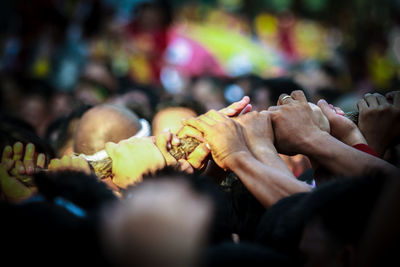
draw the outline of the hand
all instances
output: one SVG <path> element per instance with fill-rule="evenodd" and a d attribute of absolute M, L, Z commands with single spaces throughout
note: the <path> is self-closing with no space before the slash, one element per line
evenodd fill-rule
<path fill-rule="evenodd" d="M 386 150 L 400 135 L 400 128 L 399 124 L 400 118 L 400 91 L 389 92 L 385 97 L 379 94 L 366 94 L 363 99 L 360 99 L 357 104 L 359 112 L 359 121 L 358 125 L 360 130 L 363 134 L 369 146 L 371 146 L 377 153 L 382 158 Z"/>
<path fill-rule="evenodd" d="M 227 169 L 229 164 L 228 162 L 230 157 L 235 153 L 243 151 L 249 152 L 246 145 L 244 129 L 240 124 L 234 121 L 234 120 L 223 114 L 214 110 L 212 110 L 198 117 L 189 119 L 183 122 L 184 125 L 193 127 L 202 133 L 206 145 L 211 149 L 211 153 L 216 164 L 223 169 Z"/>
<path fill-rule="evenodd" d="M 246 143 L 250 151 L 257 159 L 261 160 L 265 154 L 271 152 L 276 153 L 276 150 L 274 146 L 274 134 L 272 126 L 270 114 L 266 111 L 256 112 L 258 111 L 253 111 L 235 118 L 235 121 L 241 124 L 245 131 Z"/>
<path fill-rule="evenodd" d="M 357 144 L 367 144 L 367 142 L 359 129 L 356 124 L 355 124 L 349 119 L 344 116 L 344 112 L 339 108 L 328 104 L 325 100 L 321 99 L 317 103 L 320 108 L 329 121 L 330 127 L 330 134 L 342 142 L 350 146 L 353 146 Z"/>
<path fill-rule="evenodd" d="M 187 161 L 193 168 L 198 169 L 205 167 L 205 163 L 209 157 L 210 149 L 203 143 L 198 146 L 188 157 Z M 233 103 L 227 107 L 218 111 L 223 114 L 230 117 L 236 116 L 240 114 L 245 114 L 251 111 L 252 107 L 250 103 L 250 99 L 248 96 L 244 96 L 241 100 Z M 180 138 L 189 137 L 193 137 L 203 142 L 204 142 L 202 133 L 192 127 L 188 126 L 184 126 L 176 135 Z"/>
<path fill-rule="evenodd" d="M 278 106 L 273 106 L 268 109 L 271 115 L 272 123 L 274 130 L 276 147 L 279 153 L 288 155 L 303 154 L 307 154 L 307 141 L 312 139 L 323 131 L 319 128 L 319 124 L 315 120 L 313 112 L 311 108 L 308 104 L 307 100 L 303 92 L 299 90 L 291 92 L 290 98 L 285 98 L 282 104 L 282 99 L 288 95 L 284 94 L 279 97 Z"/>
<path fill-rule="evenodd" d="M 194 172 L 194 169 L 186 159 L 183 159 L 177 160 L 168 152 L 168 148 L 172 146 L 172 145 L 176 145 L 175 146 L 180 144 L 180 139 L 169 131 L 160 134 L 156 136 L 156 138 L 155 143 L 158 148 L 164 157 L 167 166 L 171 166 L 176 167 L 179 171 L 183 171 L 188 173 L 190 174 Z"/>
<path fill-rule="evenodd" d="M 327 132 L 330 133 L 330 124 L 328 119 L 319 106 L 310 102 L 308 103 L 313 112 L 313 119 L 316 124 L 317 122 L 318 127 L 322 130 Z M 339 110 L 339 108 L 336 108 L 331 105 L 330 106 L 336 110 Z M 341 115 L 344 115 L 344 112 L 340 110 L 342 112 Z"/>
<path fill-rule="evenodd" d="M 14 175 L 26 175 L 30 176 L 34 174 L 36 167 L 44 168 L 45 162 L 45 156 L 42 152 L 36 156 L 35 147 L 32 143 L 28 143 L 24 151 L 24 146 L 21 142 L 17 142 L 12 146 L 6 146 L 3 151 L 1 164 L 4 165 L 6 169 L 11 171 Z"/>
<path fill-rule="evenodd" d="M 143 175 L 152 173 L 165 167 L 166 163 L 161 152 L 150 138 L 129 138 L 131 139 L 121 141 L 117 144 L 110 142 L 106 143 L 105 148 L 108 155 L 112 160 L 113 183 L 122 188 L 126 188 L 129 186 L 142 181 Z"/>
<path fill-rule="evenodd" d="M 1 191 L 6 200 L 14 203 L 18 203 L 30 197 L 36 192 L 36 188 L 33 186 L 32 175 L 37 167 L 44 168 L 45 162 L 45 158 L 44 154 L 40 154 L 37 156 L 35 162 L 35 149 L 34 145 L 30 143 L 25 147 L 25 153 L 22 142 L 17 142 L 12 146 L 7 146 L 3 149 L 0 167 L 0 177 Z"/>
<path fill-rule="evenodd" d="M 60 159 L 52 159 L 49 164 L 47 168 L 51 171 L 63 171 L 68 170 L 82 172 L 88 175 L 90 175 L 91 171 L 90 167 L 87 161 L 82 157 L 71 155 L 68 155 L 64 156 Z"/>
<path fill-rule="evenodd" d="M 227 107 L 220 110 L 218 111 L 225 115 L 229 117 L 233 117 L 251 112 L 252 108 L 252 106 L 250 103 L 250 99 L 248 96 L 244 96 L 241 100 L 233 103 Z"/>

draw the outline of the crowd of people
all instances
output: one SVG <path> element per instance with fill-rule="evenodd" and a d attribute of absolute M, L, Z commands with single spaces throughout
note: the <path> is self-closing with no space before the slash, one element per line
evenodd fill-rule
<path fill-rule="evenodd" d="M 75 1 L 71 6 L 55 1 L 41 1 L 31 5 L 17 0 L 13 11 L 20 20 L 0 36 L 4 50 L 0 62 L 0 118 L 0 195 L 2 262 L 8 264 L 119 266 L 381 266 L 398 265 L 399 237 L 397 210 L 400 192 L 400 95 L 397 72 L 391 69 L 394 63 L 381 53 L 374 59 L 381 64 L 366 67 L 371 76 L 350 82 L 346 68 L 338 68 L 331 59 L 343 59 L 337 54 L 338 42 L 331 42 L 340 33 L 299 18 L 287 11 L 278 15 L 262 12 L 255 17 L 253 29 L 259 40 L 280 56 L 266 65 L 260 61 L 250 64 L 243 55 L 234 55 L 223 65 L 220 58 L 198 45 L 205 40 L 188 37 L 197 33 L 206 33 L 202 37 L 210 41 L 224 31 L 216 30 L 215 25 L 244 34 L 251 32 L 245 18 L 233 12 L 187 4 L 174 18 L 164 1 L 144 1 L 133 9 L 134 17 L 122 24 L 120 10 L 106 1 Z M 190 55 L 198 55 L 190 65 L 179 65 Z M 316 34 L 300 38 L 305 30 Z M 315 67 L 316 57 L 326 62 Z M 246 43 L 236 35 L 227 35 L 240 42 Z M 321 35 L 331 40 L 324 46 Z M 300 61 L 307 61 L 299 71 Z"/>

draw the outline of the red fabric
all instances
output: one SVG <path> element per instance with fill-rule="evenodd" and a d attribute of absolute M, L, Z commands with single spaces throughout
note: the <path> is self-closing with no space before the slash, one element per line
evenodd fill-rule
<path fill-rule="evenodd" d="M 355 148 L 359 150 L 374 156 L 379 157 L 377 153 L 369 146 L 365 144 L 364 144 L 360 143 L 362 144 L 357 144 L 352 147 Z"/>

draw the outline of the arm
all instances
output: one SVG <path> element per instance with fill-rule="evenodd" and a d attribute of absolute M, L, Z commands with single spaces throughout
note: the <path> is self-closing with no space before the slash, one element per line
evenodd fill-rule
<path fill-rule="evenodd" d="M 321 132 L 311 136 L 310 136 L 304 140 L 304 144 L 303 153 L 309 156 L 313 160 L 333 173 L 339 175 L 356 176 L 361 175 L 375 169 L 380 169 L 390 171 L 396 171 L 396 168 L 392 165 L 376 157 L 347 145 L 325 132 Z"/>
<path fill-rule="evenodd" d="M 397 169 L 384 161 L 353 148 L 340 141 L 328 133 L 321 130 L 312 119 L 312 112 L 302 91 L 293 91 L 290 98 L 286 98 L 285 103 L 278 106 L 270 107 L 271 116 L 274 128 L 277 145 L 281 151 L 286 154 L 304 154 L 333 173 L 350 176 L 363 174 L 374 168 L 391 171 Z"/>
<path fill-rule="evenodd" d="M 249 153 L 241 152 L 231 156 L 227 163 L 229 167 L 240 179 L 246 187 L 260 202 L 265 208 L 268 208 L 282 198 L 298 192 L 305 192 L 309 191 L 313 188 L 307 184 L 296 179 L 293 175 L 279 169 L 273 167 L 273 162 L 281 162 L 280 158 L 272 153 L 267 157 L 271 159 L 271 165 L 267 165 L 259 161 Z"/>
<path fill-rule="evenodd" d="M 274 149 L 272 149 L 273 145 L 270 145 L 270 149 L 264 148 L 260 154 L 268 165 L 256 159 L 246 144 L 245 129 L 238 123 L 224 115 L 215 111 L 210 111 L 205 115 L 185 121 L 184 124 L 195 128 L 203 133 L 205 142 L 209 144 L 213 158 L 216 163 L 221 168 L 235 172 L 252 194 L 267 208 L 269 207 L 281 198 L 293 193 L 307 191 L 311 189 L 307 184 L 297 181 L 284 164 Z M 268 114 L 264 113 L 260 118 L 265 120 Z M 276 167 L 275 164 L 284 168 Z M 264 139 L 268 140 L 265 135 Z"/>

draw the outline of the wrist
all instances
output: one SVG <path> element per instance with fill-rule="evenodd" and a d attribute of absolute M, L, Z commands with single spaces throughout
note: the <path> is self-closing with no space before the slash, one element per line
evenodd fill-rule
<path fill-rule="evenodd" d="M 305 155 L 312 159 L 316 160 L 320 154 L 326 150 L 326 144 L 328 140 L 335 139 L 332 135 L 326 132 L 322 131 L 321 131 L 314 134 L 307 136 L 304 140 L 301 146 L 301 154 Z"/>
<path fill-rule="evenodd" d="M 364 137 L 359 130 L 354 130 L 350 132 L 350 133 L 347 137 L 342 140 L 341 141 L 346 144 L 350 146 L 353 146 L 359 144 L 367 144 L 367 142 Z"/>
<path fill-rule="evenodd" d="M 225 167 L 230 170 L 234 172 L 235 168 L 239 167 L 243 159 L 248 158 L 253 158 L 252 154 L 248 151 L 242 150 L 243 151 L 239 151 L 232 153 L 226 157 L 225 161 L 224 162 Z"/>

